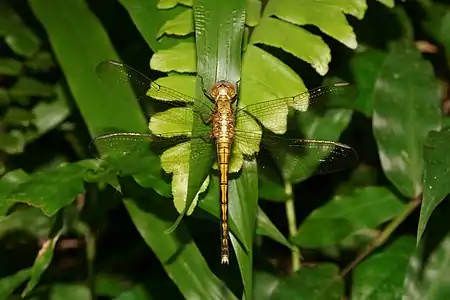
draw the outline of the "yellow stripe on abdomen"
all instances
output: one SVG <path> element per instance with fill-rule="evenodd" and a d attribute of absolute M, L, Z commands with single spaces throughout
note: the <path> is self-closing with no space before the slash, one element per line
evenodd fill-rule
<path fill-rule="evenodd" d="M 219 165 L 220 177 L 220 189 L 221 211 L 221 264 L 229 264 L 229 249 L 228 218 L 228 164 L 230 144 L 228 140 L 225 142 L 217 142 L 217 149 Z"/>

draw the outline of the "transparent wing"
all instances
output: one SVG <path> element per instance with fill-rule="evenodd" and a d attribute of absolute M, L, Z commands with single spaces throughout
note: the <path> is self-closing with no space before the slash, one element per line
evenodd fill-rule
<path fill-rule="evenodd" d="M 131 174 L 143 163 L 143 158 L 153 157 L 157 158 L 162 154 L 163 169 L 170 173 L 181 173 L 186 172 L 191 161 L 191 166 L 195 166 L 196 163 L 212 145 L 212 140 L 208 133 L 194 137 L 190 137 L 190 132 L 181 132 L 176 136 L 169 138 L 159 136 L 151 134 L 129 133 L 116 133 L 106 134 L 98 136 L 91 142 L 90 148 L 93 152 L 96 148 L 100 154 L 98 157 L 114 167 L 124 173 Z M 167 149 L 168 152 L 164 153 Z"/>
<path fill-rule="evenodd" d="M 269 151 L 272 159 L 279 167 L 285 178 L 294 181 L 305 179 L 313 175 L 330 173 L 346 169 L 356 165 L 358 161 L 358 155 L 354 149 L 346 145 L 336 142 L 330 141 L 295 139 L 263 133 L 261 146 Z M 238 130 L 236 132 L 236 141 L 240 148 L 248 148 L 248 145 L 261 138 L 261 134 Z M 259 157 L 260 161 L 264 157 Z"/>
<path fill-rule="evenodd" d="M 266 128 L 277 133 L 283 133 L 286 129 L 286 119 L 289 107 L 301 112 L 328 107 L 350 107 L 357 94 L 355 87 L 347 83 L 335 83 L 337 84 L 326 86 L 322 86 L 294 96 L 270 100 L 254 104 L 248 105 L 238 109 L 236 112 L 236 118 L 242 117 L 246 112 L 259 120 Z M 242 124 L 244 128 L 249 119 L 243 118 Z"/>
<path fill-rule="evenodd" d="M 192 121 L 191 113 L 197 114 L 204 120 L 208 119 L 212 112 L 212 105 L 208 105 L 201 100 L 187 95 L 156 83 L 149 78 L 133 68 L 117 61 L 108 60 L 101 63 L 96 67 L 96 72 L 100 80 L 107 89 L 111 90 L 111 96 L 119 99 L 128 99 L 120 96 L 120 87 L 132 87 L 136 97 L 142 104 L 148 118 L 152 117 L 155 113 L 155 107 L 164 103 L 174 106 L 180 106 L 190 108 L 192 112 L 185 112 L 185 122 Z M 180 112 L 179 121 L 183 122 L 183 118 Z"/>

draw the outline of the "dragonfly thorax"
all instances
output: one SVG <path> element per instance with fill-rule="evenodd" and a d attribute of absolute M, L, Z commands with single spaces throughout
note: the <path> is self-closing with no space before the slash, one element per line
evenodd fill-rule
<path fill-rule="evenodd" d="M 237 93 L 237 88 L 236 84 L 224 81 L 220 81 L 216 83 L 215 83 L 211 89 L 211 93 L 210 94 L 211 98 L 215 101 L 222 100 L 234 101 L 236 99 Z"/>

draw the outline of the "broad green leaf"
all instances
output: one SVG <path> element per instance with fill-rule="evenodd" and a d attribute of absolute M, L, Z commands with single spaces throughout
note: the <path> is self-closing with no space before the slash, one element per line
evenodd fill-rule
<path fill-rule="evenodd" d="M 31 57 L 37 53 L 41 45 L 40 41 L 34 33 L 24 25 L 20 27 L 16 28 L 9 32 L 5 39 L 6 44 L 17 54 L 23 56 L 27 57 Z"/>
<path fill-rule="evenodd" d="M 210 90 L 213 84 L 218 81 L 223 80 L 237 84 L 241 78 L 241 50 L 245 21 L 245 1 L 237 0 L 214 2 L 206 0 L 195 0 L 194 5 L 194 10 L 196 41 L 198 77 L 196 94 L 198 97 L 204 94 L 202 89 Z M 234 249 L 241 273 L 245 298 L 252 299 L 252 268 L 253 257 L 252 253 L 253 239 L 256 223 L 257 201 L 257 178 L 256 163 L 244 163 L 240 176 L 229 181 L 228 199 L 229 203 L 229 216 L 237 221 L 237 226 L 242 232 L 244 247 L 230 233 L 230 240 Z M 188 192 L 187 200 L 191 198 L 192 192 Z M 191 172 L 188 181 L 191 185 Z M 193 161 L 191 153 L 191 167 Z M 193 129 L 195 133 L 195 123 Z"/>
<path fill-rule="evenodd" d="M 253 27 L 259 24 L 259 21 L 261 17 L 262 5 L 261 1 L 259 0 L 247 0 L 246 3 L 246 25 L 250 27 Z"/>
<path fill-rule="evenodd" d="M 270 299 L 284 300 L 285 299 L 304 299 L 327 300 L 337 300 L 342 299 L 344 292 L 344 284 L 338 273 L 339 269 L 335 264 L 325 263 L 312 266 L 305 266 L 295 273 L 281 280 L 273 291 Z"/>
<path fill-rule="evenodd" d="M 301 79 L 293 70 L 276 58 L 265 51 L 255 46 L 249 45 L 245 53 L 243 61 L 242 78 L 242 83 L 240 93 L 239 106 L 242 107 L 262 101 L 292 96 L 305 92 L 306 88 Z M 263 117 L 255 115 L 264 127 L 276 133 L 282 133 L 286 132 L 288 107 L 279 107 L 272 115 Z"/>
<path fill-rule="evenodd" d="M 0 216 L 5 215 L 11 204 L 6 201 L 7 198 L 14 189 L 21 184 L 29 180 L 30 176 L 21 169 L 16 169 L 18 170 L 11 171 L 6 174 L 1 178 L 0 183 Z"/>
<path fill-rule="evenodd" d="M 390 8 L 393 8 L 395 4 L 394 5 L 394 0 L 377 0 L 381 3 L 385 5 Z"/>
<path fill-rule="evenodd" d="M 50 218 L 43 214 L 41 210 L 31 207 L 27 207 L 29 208 L 17 210 L 8 215 L 4 217 L 0 217 L 0 238 L 6 235 L 11 232 L 18 231 L 24 231 L 38 239 L 43 238 L 47 236 L 51 224 L 50 222 Z M 0 188 L 2 187 L 0 184 Z"/>
<path fill-rule="evenodd" d="M 140 285 L 136 285 L 136 286 L 122 293 L 118 296 L 113 299 L 115 300 L 150 300 L 154 299 L 148 292 L 146 288 Z"/>
<path fill-rule="evenodd" d="M 352 15 L 360 20 L 363 19 L 365 13 L 367 9 L 367 5 L 366 1 L 362 0 L 320 0 L 319 2 L 341 8 L 344 13 Z"/>
<path fill-rule="evenodd" d="M 54 284 L 51 288 L 49 300 L 92 300 L 91 293 L 88 287 L 84 285 L 76 284 Z"/>
<path fill-rule="evenodd" d="M 312 248 L 328 246 L 337 244 L 346 238 L 364 229 L 374 228 L 389 220 L 402 211 L 404 205 L 395 195 L 385 188 L 377 187 L 368 187 L 355 190 L 353 194 L 335 196 L 331 201 L 312 212 L 300 226 L 298 233 L 292 238 L 292 242 L 302 247 Z"/>
<path fill-rule="evenodd" d="M 377 87 L 378 81 L 384 79 L 380 77 L 380 67 L 388 57 L 389 54 L 374 50 L 369 50 L 364 52 L 356 54 L 351 61 L 351 65 L 355 79 L 355 83 L 358 88 L 358 97 L 354 104 L 355 108 L 368 117 L 372 116 L 374 91 Z"/>
<path fill-rule="evenodd" d="M 280 202 L 284 202 L 289 199 L 289 195 L 286 193 L 285 188 L 283 181 L 281 177 L 276 169 L 264 166 L 259 168 L 258 173 L 259 181 L 258 185 L 259 191 L 259 197 L 263 199 L 273 201 Z"/>
<path fill-rule="evenodd" d="M 272 239 L 289 248 L 292 246 L 289 242 L 273 223 L 271 221 L 261 208 L 258 209 L 257 217 L 256 234 L 266 236 Z"/>
<path fill-rule="evenodd" d="M 136 200 L 125 199 L 125 204 L 138 230 L 143 238 L 152 248 L 164 268 L 177 285 L 183 295 L 188 298 L 194 295 L 198 298 L 213 299 L 236 299 L 233 295 L 211 271 L 205 261 L 201 256 L 197 247 L 188 232 L 186 227 L 181 223 L 177 228 L 176 232 L 168 234 L 164 232 L 173 222 L 173 204 L 155 194 L 151 194 Z M 175 236 L 182 237 L 182 239 L 175 238 Z M 192 274 L 187 277 L 186 274 Z"/>
<path fill-rule="evenodd" d="M 148 0 L 120 0 L 120 2 L 128 12 L 131 18 L 145 40 L 154 52 L 172 47 L 180 42 L 177 38 L 165 36 L 157 40 L 157 34 L 164 23 L 178 15 L 185 10 L 185 8 L 179 7 L 173 7 L 176 5 L 176 1 L 170 0 L 171 4 L 164 3 L 168 1 Z M 158 8 L 169 8 L 168 5 L 175 8 L 166 10 L 158 9 Z"/>
<path fill-rule="evenodd" d="M 23 133 L 19 130 L 11 130 L 10 132 L 6 133 L 2 133 L 0 136 L 0 149 L 4 151 L 9 154 L 15 154 L 22 153 L 24 150 L 26 141 Z"/>
<path fill-rule="evenodd" d="M 195 44 L 190 42 L 182 42 L 168 49 L 163 49 L 156 52 L 152 57 L 150 61 L 150 66 L 152 69 L 164 72 L 169 72 L 174 71 L 182 73 L 192 73 L 196 71 L 195 50 Z"/>
<path fill-rule="evenodd" d="M 252 285 L 253 281 L 253 239 L 255 234 L 258 196 L 258 191 L 257 186 L 258 182 L 257 173 L 257 166 L 256 161 L 249 162 L 245 161 L 243 166 L 242 173 L 238 178 L 230 180 L 229 185 L 229 213 L 235 220 L 237 226 L 242 233 L 245 250 L 240 243 L 231 234 L 231 240 L 239 265 L 242 280 L 244 287 L 244 294 L 246 299 L 253 299 L 252 293 L 253 289 Z"/>
<path fill-rule="evenodd" d="M 7 195 L 4 201 L 4 205 L 11 205 L 18 202 L 23 203 L 40 208 L 46 215 L 50 216 L 54 215 L 57 211 L 73 202 L 76 196 L 84 192 L 84 176 L 86 171 L 89 166 L 85 166 L 83 162 L 78 163 L 71 163 L 63 164 L 55 168 L 38 172 L 32 175 L 28 181 L 21 184 L 14 188 L 9 195 Z"/>
<path fill-rule="evenodd" d="M 423 162 L 422 153 L 423 143 L 428 132 L 439 129 L 441 123 L 439 107 L 440 100 L 438 86 L 430 63 L 426 62 L 417 51 L 403 47 L 393 47 L 379 70 L 379 74 L 373 97 L 373 130 L 377 142 L 380 159 L 384 172 L 388 178 L 402 194 L 408 197 L 417 197 L 422 191 Z"/>
<path fill-rule="evenodd" d="M 157 36 L 158 38 L 165 34 L 169 35 L 184 36 L 194 32 L 193 17 L 193 10 L 188 8 L 172 19 L 168 20 L 164 24 L 159 30 Z"/>
<path fill-rule="evenodd" d="M 304 29 L 297 26 L 274 18 L 265 17 L 260 20 L 259 25 L 255 27 L 250 39 L 250 43 L 254 45 L 260 43 L 271 46 L 280 48 L 289 53 L 309 63 L 321 76 L 328 72 L 328 65 L 331 60 L 330 50 L 324 41 L 318 36 L 311 33 Z M 297 41 L 294 43 L 290 42 L 293 40 Z"/>
<path fill-rule="evenodd" d="M 21 270 L 10 276 L 2 278 L 0 278 L 0 300 L 8 300 L 12 293 L 20 286 L 30 277 L 31 273 L 31 268 L 27 268 L 29 269 L 25 269 Z"/>
<path fill-rule="evenodd" d="M 396 300 L 401 300 L 404 292 L 403 284 L 409 259 L 415 248 L 414 238 L 410 237 L 400 237 L 391 244 L 383 248 L 371 256 L 356 267 L 353 274 L 353 279 L 351 299 L 358 300 L 383 300 L 387 299 Z"/>
<path fill-rule="evenodd" d="M 171 75 L 173 76 L 161 77 L 154 81 L 156 83 L 163 86 L 173 89 L 191 97 L 195 97 L 196 81 L 196 77 L 191 75 Z M 149 94 L 150 96 L 154 95 Z"/>
<path fill-rule="evenodd" d="M 101 88 L 94 71 L 98 63 L 106 59 L 118 59 L 103 28 L 84 2 L 77 0 L 68 0 L 63 3 L 50 0 L 30 0 L 30 4 L 37 17 L 43 24 L 49 36 L 51 44 L 56 56 L 60 62 L 77 105 L 92 136 L 104 133 L 106 129 L 113 127 L 120 131 L 137 132 L 147 132 L 147 125 L 131 90 L 127 93 L 123 92 L 116 98 L 111 98 L 106 90 Z M 185 297 L 207 298 L 216 296 L 233 299 L 233 295 L 217 278 L 209 269 L 200 252 L 187 231 L 177 230 L 176 234 L 164 234 L 171 222 L 165 221 L 175 217 L 176 213 L 172 203 L 153 194 L 139 199 L 138 191 L 133 191 L 132 198 L 124 202 L 134 224 L 145 241 L 152 249 L 162 264 L 168 275 Z M 142 10 L 140 5 L 139 10 L 141 19 L 149 23 L 154 22 L 149 16 L 151 11 Z M 144 5 L 148 3 L 151 7 L 151 1 L 138 1 Z M 73 36 L 83 36 L 83 39 L 73 39 Z M 152 37 L 156 38 L 156 28 Z M 88 47 L 84 45 L 97 45 L 94 47 Z M 125 191 L 128 184 L 122 187 Z"/>
<path fill-rule="evenodd" d="M 193 4 L 193 0 L 159 0 L 158 3 L 157 7 L 160 9 L 169 9 L 174 7 L 179 4 L 187 6 L 192 6 Z"/>
<path fill-rule="evenodd" d="M 40 278 L 52 261 L 54 248 L 62 233 L 60 230 L 54 237 L 48 239 L 43 243 L 42 247 L 38 253 L 32 268 L 31 273 L 30 279 L 27 284 L 23 292 L 22 293 L 22 297 L 26 297 L 36 286 L 38 283 Z"/>
<path fill-rule="evenodd" d="M 33 109 L 34 120 L 33 122 L 37 130 L 37 134 L 32 138 L 35 138 L 45 133 L 54 128 L 60 124 L 68 117 L 70 113 L 70 109 L 68 103 L 67 95 L 62 86 L 60 84 L 55 87 L 56 97 L 53 101 L 47 102 L 40 101 Z"/>
<path fill-rule="evenodd" d="M 258 271 L 256 271 L 254 275 L 254 294 L 255 299 L 262 300 L 266 300 L 273 299 L 272 295 L 282 281 L 284 279 L 269 273 Z"/>
<path fill-rule="evenodd" d="M 418 248 L 415 254 L 411 256 L 406 277 L 404 283 L 403 299 L 420 300 L 424 299 L 431 300 L 442 300 L 450 298 L 450 288 L 448 282 L 450 266 L 450 238 L 448 234 L 436 244 L 428 242 Z M 436 226 L 433 230 L 437 230 L 442 233 L 442 223 L 449 219 L 446 213 L 445 216 L 441 216 L 441 223 Z"/>
<path fill-rule="evenodd" d="M 95 275 L 95 291 L 98 296 L 115 297 L 127 291 L 133 284 L 120 276 L 115 275 L 106 273 L 100 273 Z"/>
<path fill-rule="evenodd" d="M 22 69 L 22 65 L 20 61 L 14 59 L 8 58 L 0 58 L 0 74 L 2 75 L 13 76 L 17 76 L 21 73 Z"/>
<path fill-rule="evenodd" d="M 31 77 L 20 77 L 18 80 L 9 90 L 11 97 L 16 98 L 23 97 L 38 96 L 47 97 L 53 95 L 54 91 L 54 87 L 50 85 L 37 80 Z"/>
<path fill-rule="evenodd" d="M 34 118 L 34 114 L 29 111 L 23 108 L 15 107 L 10 107 L 6 112 L 3 117 L 3 123 L 12 126 L 22 126 L 26 127 L 30 125 L 30 124 Z"/>
<path fill-rule="evenodd" d="M 269 17 L 273 15 L 285 21 L 298 25 L 316 25 L 320 30 L 339 41 L 351 49 L 355 49 L 357 45 L 356 37 L 351 27 L 348 23 L 340 7 L 318 1 L 308 0 L 284 0 L 280 1 L 269 1 L 264 10 L 264 15 Z"/>
<path fill-rule="evenodd" d="M 51 53 L 46 51 L 42 51 L 40 52 L 39 52 L 34 56 L 30 59 L 25 62 L 26 67 L 36 71 L 47 72 L 51 69 L 55 67 L 55 62 Z"/>
<path fill-rule="evenodd" d="M 144 118 L 141 114 L 134 96 L 131 90 L 122 90 L 118 96 L 122 97 L 121 101 L 115 102 L 111 109 L 112 101 L 109 95 L 101 85 L 99 80 L 95 74 L 95 69 L 100 62 L 106 59 L 118 59 L 106 34 L 102 29 L 99 22 L 83 1 L 71 0 L 56 4 L 49 0 L 33 0 L 29 2 L 32 9 L 46 30 L 56 57 L 68 81 L 69 87 L 76 101 L 86 103 L 86 106 L 78 104 L 84 119 L 96 119 L 95 123 L 87 122 L 88 128 L 93 136 L 103 133 L 109 129 L 114 128 L 123 131 L 125 127 L 130 131 L 139 131 L 146 123 Z M 133 114 L 133 118 L 117 117 L 116 113 L 127 111 Z M 76 44 L 71 37 L 83 35 L 83 40 Z M 104 102 L 95 101 L 100 98 L 105 99 Z M 94 52 L 91 46 L 85 45 L 96 45 Z M 114 91 L 120 90 L 117 86 Z M 68 24 L 62 27 L 61 24 Z M 114 120 L 113 125 L 110 120 Z"/>
<path fill-rule="evenodd" d="M 424 155 L 425 167 L 423 183 L 424 190 L 417 235 L 417 241 L 420 240 L 430 217 L 432 213 L 439 204 L 450 192 L 450 156 L 448 155 L 450 152 L 450 129 L 447 129 L 440 132 L 431 131 L 426 138 L 424 145 Z"/>

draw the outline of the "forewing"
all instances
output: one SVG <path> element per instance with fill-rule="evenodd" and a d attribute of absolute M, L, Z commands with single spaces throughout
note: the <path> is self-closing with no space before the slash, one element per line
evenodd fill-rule
<path fill-rule="evenodd" d="M 287 128 L 287 116 L 289 107 L 301 112 L 308 111 L 312 109 L 319 109 L 325 107 L 350 107 L 356 96 L 356 91 L 355 87 L 347 83 L 337 83 L 333 85 L 322 86 L 294 96 L 276 99 L 271 100 L 249 105 L 241 108 L 237 110 L 236 115 L 238 119 L 246 112 L 256 118 L 264 127 L 273 132 L 279 134 L 285 133 Z M 244 131 L 248 121 L 241 121 L 242 128 Z"/>
<path fill-rule="evenodd" d="M 158 101 L 174 106 L 181 106 L 186 107 L 192 110 L 193 114 L 198 114 L 203 120 L 207 120 L 212 111 L 212 107 L 193 97 L 167 87 L 157 84 L 157 83 L 133 68 L 120 62 L 108 60 L 101 63 L 97 66 L 96 71 L 99 78 L 105 87 L 111 91 L 111 95 L 118 99 L 128 99 L 120 96 L 120 86 L 132 86 L 135 93 L 136 98 L 141 102 L 146 114 L 149 119 L 156 113 Z M 189 116 L 186 116 L 186 123 L 189 119 Z"/>

